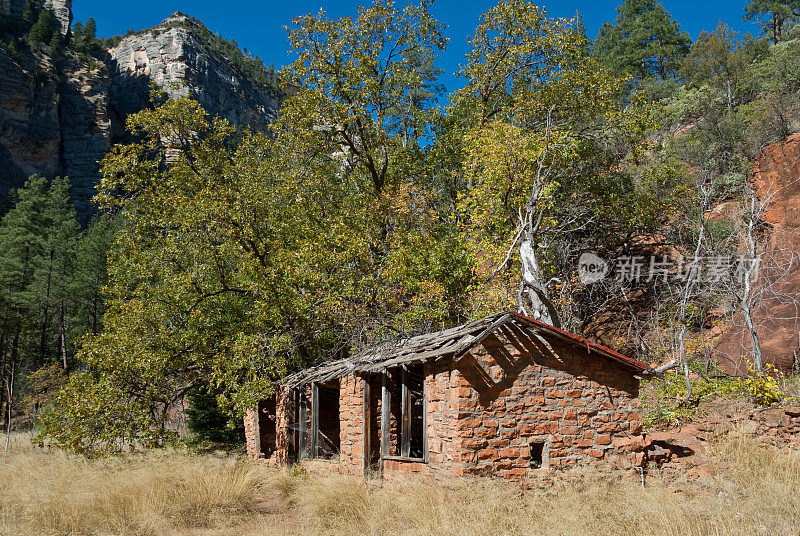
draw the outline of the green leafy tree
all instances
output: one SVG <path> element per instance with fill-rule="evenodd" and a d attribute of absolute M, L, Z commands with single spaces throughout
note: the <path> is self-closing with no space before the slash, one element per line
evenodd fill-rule
<path fill-rule="evenodd" d="M 42 437 L 76 451 L 116 450 L 134 438 L 152 446 L 171 439 L 166 424 L 168 411 L 200 386 L 212 386 L 223 409 L 230 417 L 270 393 L 274 382 L 290 367 L 346 355 L 353 347 L 389 332 L 415 327 L 421 319 L 448 318 L 454 298 L 471 274 L 466 258 L 453 246 L 454 234 L 425 200 L 425 184 L 400 184 L 393 166 L 387 169 L 386 196 L 379 195 L 370 171 L 343 168 L 341 156 L 320 149 L 329 147 L 327 137 L 318 137 L 316 147 L 281 132 L 274 138 L 238 130 L 220 119 L 210 119 L 194 100 L 171 100 L 129 118 L 137 141 L 114 149 L 105 159 L 98 203 L 123 219 L 109 260 L 110 298 L 102 332 L 85 340 L 79 356 L 90 368 L 90 377 L 78 376 L 56 397 L 53 411 L 42 420 Z M 86 403 L 106 415 L 125 415 L 137 421 L 126 428 L 85 413 Z M 296 113 L 308 95 L 300 92 L 294 105 L 290 99 L 281 113 Z M 72 406 L 90 382 L 94 386 L 84 396 L 95 401 Z M 393 155 L 410 155 L 399 143 L 390 145 Z M 280 125 L 293 124 L 284 116 Z M 373 118 L 356 116 L 363 123 Z"/>
<path fill-rule="evenodd" d="M 800 1 L 796 0 L 752 0 L 745 8 L 745 20 L 762 20 L 762 25 L 764 31 L 772 34 L 773 43 L 776 44 L 782 40 L 783 34 L 783 27 L 788 22 L 797 22 L 800 17 Z"/>
<path fill-rule="evenodd" d="M 660 80 L 664 80 L 675 77 L 678 73 L 683 58 L 688 53 L 691 40 L 687 32 L 680 32 L 680 26 L 670 15 L 659 1 L 653 0 L 625 0 L 617 9 L 617 16 L 614 23 L 605 23 L 601 28 L 594 45 L 594 56 L 615 73 L 630 75 L 640 80 L 655 77 Z"/>
<path fill-rule="evenodd" d="M 463 189 L 459 202 L 461 218 L 473 252 L 483 267 L 474 303 L 490 310 L 512 306 L 546 322 L 559 325 L 562 296 L 570 295 L 568 264 L 576 260 L 559 258 L 559 251 L 615 246 L 603 237 L 622 237 L 638 229 L 653 228 L 668 209 L 672 193 L 670 184 L 638 179 L 625 169 L 644 149 L 647 130 L 654 126 L 653 109 L 637 96 L 625 106 L 626 79 L 614 76 L 589 56 L 589 46 L 576 20 L 550 19 L 543 9 L 522 1 L 508 0 L 486 13 L 471 40 L 472 50 L 462 73 L 469 83 L 454 99 L 454 111 L 469 123 L 463 143 Z M 586 233 L 588 221 L 595 232 Z"/>

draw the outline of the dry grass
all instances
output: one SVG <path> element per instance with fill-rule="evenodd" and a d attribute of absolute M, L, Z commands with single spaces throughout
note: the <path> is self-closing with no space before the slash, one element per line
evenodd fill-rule
<path fill-rule="evenodd" d="M 254 466 L 246 462 L 210 456 L 194 456 L 180 452 L 165 452 L 142 456 L 89 461 L 68 456 L 60 452 L 45 452 L 32 449 L 30 442 L 18 437 L 7 455 L 0 454 L 0 532 L 17 533 L 10 530 L 34 534 L 87 534 L 156 535 L 173 533 L 174 529 L 230 526 L 256 514 L 256 498 L 265 481 Z"/>
<path fill-rule="evenodd" d="M 547 490 L 525 491 L 516 485 L 484 480 L 456 480 L 435 484 L 421 479 L 380 484 L 313 469 L 306 475 L 291 476 L 288 472 L 210 456 L 195 457 L 175 452 L 142 457 L 86 462 L 59 454 L 17 449 L 17 453 L 0 458 L 0 533 L 15 534 L 204 534 L 279 535 L 283 534 L 446 535 L 511 535 L 522 534 L 565 535 L 617 535 L 656 534 L 660 536 L 725 535 L 800 535 L 800 452 L 781 452 L 761 446 L 756 440 L 739 436 L 720 441 L 714 451 L 716 465 L 725 468 L 712 477 L 696 481 L 682 478 L 672 482 L 652 475 L 645 490 L 634 475 L 602 476 L 586 471 L 573 474 Z"/>

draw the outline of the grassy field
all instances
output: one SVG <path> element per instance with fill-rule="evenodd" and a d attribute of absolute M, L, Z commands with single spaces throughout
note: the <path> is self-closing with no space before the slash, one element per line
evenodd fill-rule
<path fill-rule="evenodd" d="M 336 474 L 321 464 L 304 474 L 293 474 L 225 456 L 172 451 L 91 461 L 31 448 L 27 437 L 16 437 L 8 454 L 0 453 L 0 534 L 5 535 L 274 535 L 304 534 L 427 535 L 638 535 L 681 536 L 704 535 L 800 535 L 800 451 L 781 452 L 760 446 L 754 439 L 732 437 L 714 444 L 714 462 L 724 469 L 703 480 L 650 476 L 644 490 L 635 475 L 600 476 L 583 470 L 547 489 L 525 490 L 517 485 L 485 480 L 455 480 L 437 484 L 421 480 L 410 480 L 382 485 Z"/>

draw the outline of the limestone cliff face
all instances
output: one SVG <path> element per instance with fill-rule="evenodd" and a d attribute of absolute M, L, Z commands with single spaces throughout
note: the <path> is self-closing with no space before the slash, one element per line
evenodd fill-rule
<path fill-rule="evenodd" d="M 71 26 L 72 18 L 72 0 L 45 0 L 42 5 L 51 11 L 55 17 L 60 31 L 63 35 L 67 35 Z M 15 17 L 21 16 L 25 4 L 25 0 L 0 0 L 0 13 L 9 14 Z"/>
<path fill-rule="evenodd" d="M 261 130 L 274 120 L 279 103 L 275 97 L 261 91 L 228 64 L 225 59 L 210 51 L 198 36 L 205 30 L 199 23 L 180 13 L 176 13 L 161 24 L 144 33 L 123 38 L 117 46 L 109 50 L 109 68 L 111 72 L 111 104 L 122 116 L 141 109 L 147 104 L 149 97 L 149 84 L 153 80 L 173 97 L 190 93 L 212 114 L 222 117 L 233 123 L 245 125 Z"/>
<path fill-rule="evenodd" d="M 57 101 L 58 87 L 56 66 L 48 57 L 24 55 L 18 63 L 4 49 L 0 48 L 0 189 L 0 194 L 4 194 L 7 189 L 19 184 L 20 179 L 32 174 L 53 175 L 60 171 L 59 158 L 61 135 Z"/>
<path fill-rule="evenodd" d="M 88 65 L 72 53 L 56 61 L 47 55 L 44 47 L 37 52 L 23 51 L 14 59 L 0 46 L 0 204 L 10 188 L 21 186 L 30 174 L 52 177 L 59 175 L 69 176 L 73 186 L 73 193 L 79 213 L 86 218 L 91 212 L 90 200 L 99 177 L 99 162 L 111 145 L 125 139 L 124 118 L 148 106 L 151 81 L 163 87 L 171 97 L 192 93 L 209 113 L 257 130 L 264 130 L 276 117 L 279 100 L 274 93 L 250 80 L 209 46 L 210 32 L 198 22 L 182 14 L 175 14 L 158 26 L 123 38 L 114 47 L 100 53 Z M 69 25 L 71 0 L 49 0 L 61 23 Z M 18 9 L 21 3 L 16 0 L 0 0 L 4 9 Z"/>

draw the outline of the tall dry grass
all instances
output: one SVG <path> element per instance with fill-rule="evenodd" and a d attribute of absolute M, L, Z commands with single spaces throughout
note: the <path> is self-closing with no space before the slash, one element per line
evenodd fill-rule
<path fill-rule="evenodd" d="M 171 534 L 177 528 L 191 528 L 228 526 L 254 515 L 256 511 L 256 496 L 265 483 L 264 475 L 258 473 L 258 468 L 247 462 L 211 456 L 193 456 L 185 452 L 172 451 L 140 456 L 89 461 L 57 452 L 47 452 L 33 449 L 25 438 L 19 437 L 5 456 L 0 450 L 0 532 L 39 534 L 79 534 L 152 535 Z"/>
<path fill-rule="evenodd" d="M 799 535 L 800 528 L 800 452 L 783 453 L 762 446 L 752 438 L 732 437 L 717 443 L 713 459 L 722 469 L 714 476 L 697 481 L 685 477 L 671 481 L 651 475 L 644 490 L 636 475 L 597 475 L 585 470 L 545 491 L 524 491 L 517 486 L 486 480 L 452 481 L 435 485 L 416 480 L 374 487 L 355 479 L 331 476 L 321 479 L 310 477 L 294 484 L 282 486 L 304 522 L 301 534 L 426 535 L 603 535 L 714 536 Z"/>
<path fill-rule="evenodd" d="M 602 475 L 585 470 L 570 474 L 548 489 L 524 490 L 518 485 L 486 480 L 454 480 L 438 483 L 417 479 L 382 484 L 312 468 L 307 474 L 267 468 L 256 464 L 207 455 L 195 456 L 176 451 L 145 456 L 86 461 L 54 452 L 42 452 L 16 444 L 6 457 L 0 451 L 0 534 L 180 535 L 385 535 L 623 535 L 656 534 L 660 536 L 739 535 L 800 535 L 800 452 L 782 452 L 763 446 L 750 437 L 738 436 L 716 442 L 712 459 L 721 470 L 709 478 L 694 480 L 683 477 L 676 480 L 651 475 L 644 490 L 635 474 Z"/>

